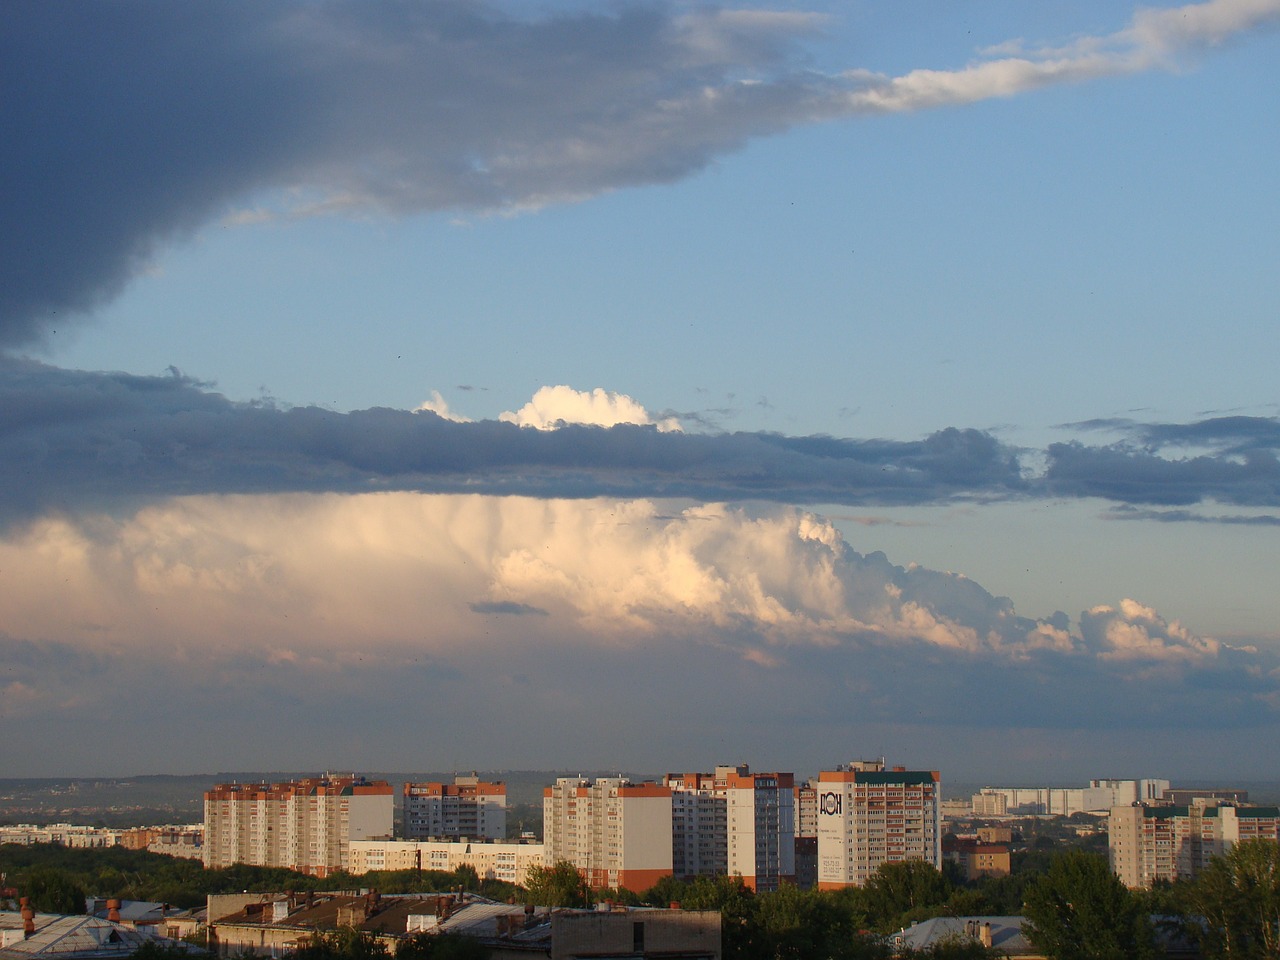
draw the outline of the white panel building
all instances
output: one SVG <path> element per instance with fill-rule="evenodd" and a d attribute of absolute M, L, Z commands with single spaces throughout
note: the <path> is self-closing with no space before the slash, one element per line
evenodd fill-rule
<path fill-rule="evenodd" d="M 886 771 L 883 761 L 856 761 L 831 771 L 821 771 L 818 778 L 818 888 L 829 889 L 863 885 L 883 864 L 918 859 L 942 868 L 939 815 L 940 777 L 938 771 L 909 771 L 899 766 Z"/>

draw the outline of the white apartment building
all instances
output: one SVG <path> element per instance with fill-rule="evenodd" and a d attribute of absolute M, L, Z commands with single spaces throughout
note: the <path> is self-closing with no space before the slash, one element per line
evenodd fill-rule
<path fill-rule="evenodd" d="M 795 881 L 795 798 L 793 773 L 751 773 L 748 764 L 716 767 L 714 773 L 667 774 L 663 783 L 672 790 L 673 816 L 673 870 L 678 877 L 725 874 L 741 877 L 745 885 L 757 891 L 776 890 L 780 883 Z"/>
<path fill-rule="evenodd" d="M 389 840 L 352 840 L 349 851 L 349 872 L 358 875 L 371 871 L 415 869 L 452 872 L 463 866 L 471 866 L 481 879 L 494 879 L 526 886 L 530 867 L 545 865 L 544 844 L 531 842 Z"/>
<path fill-rule="evenodd" d="M 1280 807 L 1222 805 L 1211 800 L 1195 802 L 1188 806 L 1133 804 L 1114 807 L 1109 813 L 1109 857 L 1113 872 L 1129 888 L 1149 888 L 1157 881 L 1193 878 L 1207 866 L 1212 857 L 1224 854 L 1240 841 L 1260 838 L 1280 843 Z"/>
<path fill-rule="evenodd" d="M 283 867 L 322 877 L 349 866 L 349 844 L 353 840 L 392 836 L 393 824 L 393 790 L 386 781 L 369 781 L 355 775 L 340 777 L 326 776 L 272 784 L 221 784 L 204 794 L 205 838 L 202 860 L 207 867 L 225 867 L 236 863 Z"/>
<path fill-rule="evenodd" d="M 0 826 L 0 844 L 10 844 L 29 845 L 47 843 L 57 844 L 73 848 L 98 848 L 118 845 L 125 831 L 121 830 L 66 823 L 43 825 L 21 824 Z"/>
<path fill-rule="evenodd" d="M 506 785 L 501 782 L 484 782 L 474 774 L 467 776 L 455 776 L 453 783 L 433 782 L 403 784 L 403 836 L 407 839 L 465 838 L 470 839 L 504 839 L 506 835 Z"/>
<path fill-rule="evenodd" d="M 634 784 L 624 778 L 561 778 L 544 790 L 544 855 L 548 866 L 564 860 L 576 866 L 593 889 L 624 887 L 637 893 L 647 889 L 663 877 L 672 875 L 672 790 L 657 783 Z"/>
<path fill-rule="evenodd" d="M 939 820 L 940 774 L 936 771 L 909 771 L 899 766 L 886 770 L 883 759 L 875 761 L 855 761 L 831 771 L 820 771 L 817 788 L 818 822 L 818 856 L 817 877 L 819 890 L 863 885 L 882 864 L 917 859 L 926 861 L 941 869 L 940 825 Z"/>
<path fill-rule="evenodd" d="M 1116 779 L 1094 779 L 1085 787 L 985 787 L 972 797 L 971 808 L 975 816 L 1036 815 L 1051 815 L 1068 816 L 1081 812 L 1103 813 L 1115 806 L 1133 803 L 1158 801 L 1170 787 L 1170 781 L 1161 779 L 1120 780 Z"/>

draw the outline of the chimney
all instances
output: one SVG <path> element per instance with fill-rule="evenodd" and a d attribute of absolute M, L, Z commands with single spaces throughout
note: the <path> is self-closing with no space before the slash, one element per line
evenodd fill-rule
<path fill-rule="evenodd" d="M 107 900 L 107 907 L 108 911 L 107 916 L 108 921 L 118 923 L 121 919 L 119 910 L 121 905 L 121 900 L 112 898 Z"/>
<path fill-rule="evenodd" d="M 989 948 L 993 945 L 991 924 L 988 920 L 982 924 L 979 938 L 982 945 Z"/>
<path fill-rule="evenodd" d="M 21 915 L 23 922 L 23 933 L 24 939 L 31 937 L 35 933 L 34 912 L 29 903 L 29 898 L 24 897 L 20 899 L 21 911 Z"/>
<path fill-rule="evenodd" d="M 670 901 L 669 905 L 669 909 L 674 910 L 682 910 L 681 901 Z"/>

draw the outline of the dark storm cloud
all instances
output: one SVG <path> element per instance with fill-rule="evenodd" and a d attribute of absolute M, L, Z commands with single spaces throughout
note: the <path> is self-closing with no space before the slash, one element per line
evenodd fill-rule
<path fill-rule="evenodd" d="M 1280 422 L 1273 418 L 1235 416 L 1203 420 L 1187 424 L 1141 423 L 1125 420 L 1097 420 L 1073 425 L 1076 429 L 1117 431 L 1126 435 L 1125 441 L 1094 448 L 1078 442 L 1052 444 L 1048 449 L 1046 480 L 1051 490 L 1058 495 L 1095 496 L 1126 503 L 1183 506 L 1210 500 L 1242 506 L 1274 506 L 1280 504 Z M 1191 456 L 1183 455 L 1186 450 L 1207 451 Z"/>
<path fill-rule="evenodd" d="M 945 428 L 921 440 L 841 439 L 826 436 L 790 437 L 767 433 L 679 433 L 628 424 L 608 428 L 569 424 L 548 432 L 497 421 L 452 422 L 430 413 L 375 408 L 346 414 L 314 407 L 285 408 L 268 403 L 235 403 L 176 371 L 157 377 L 63 370 L 31 361 L 0 359 L 0 493 L 7 522 L 57 508 L 71 511 L 182 494 L 412 490 L 562 497 L 633 496 L 860 505 L 900 505 L 1041 496 L 1102 497 L 1124 505 L 1185 507 L 1210 501 L 1252 507 L 1280 507 L 1280 468 L 1270 443 L 1278 424 L 1262 418 L 1232 418 L 1238 422 L 1132 428 L 1163 436 L 1194 436 L 1202 449 L 1210 435 L 1227 450 L 1177 460 L 1131 443 L 1092 447 L 1076 442 L 1050 445 L 1045 475 L 1028 478 L 1016 451 L 980 430 Z M 1170 512 L 1114 515 L 1131 518 L 1267 525 L 1267 517 Z"/>
<path fill-rule="evenodd" d="M 1115 508 L 1103 516 L 1107 520 L 1147 520 L 1165 523 L 1191 523 L 1248 526 L 1280 526 L 1280 516 L 1272 514 L 1247 515 L 1229 514 L 1202 514 L 1183 509 L 1143 509 L 1125 505 Z"/>
<path fill-rule="evenodd" d="M 45 327 L 113 296 L 157 247 L 266 190 L 294 191 L 290 213 L 350 209 L 413 212 L 454 208 L 513 209 L 587 197 L 612 188 L 675 180 L 751 138 L 834 113 L 827 82 L 794 68 L 794 36 L 813 27 L 806 16 L 679 14 L 659 4 L 523 20 L 472 0 L 429 3 L 296 2 L 179 4 L 142 0 L 96 3 L 13 2 L 0 5 L 0 141 L 0 224 L 7 251 L 0 263 L 0 346 L 35 341 Z M 741 84 L 745 76 L 769 78 L 767 83 Z"/>
<path fill-rule="evenodd" d="M 416 490 L 575 497 L 611 495 L 849 503 L 908 504 L 978 496 L 1011 496 L 1025 489 L 1014 454 L 983 433 L 949 428 L 920 441 L 794 440 L 758 433 L 703 435 L 661 432 L 649 426 L 567 426 L 545 432 L 495 421 L 456 423 L 426 412 L 373 409 L 343 414 L 313 407 L 282 409 L 269 404 L 235 403 L 178 374 L 158 377 L 67 371 L 29 361 L 0 359 L 0 487 L 9 520 L 51 509 L 71 510 L 178 494 L 250 492 Z"/>
<path fill-rule="evenodd" d="M 478 614 L 527 615 L 548 616 L 548 611 L 538 607 L 527 604 L 509 601 L 499 601 L 495 602 L 483 601 L 469 604 L 469 609 Z"/>

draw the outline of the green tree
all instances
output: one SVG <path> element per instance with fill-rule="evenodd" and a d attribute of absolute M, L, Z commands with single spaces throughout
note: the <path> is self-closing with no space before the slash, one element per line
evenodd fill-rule
<path fill-rule="evenodd" d="M 470 864 L 461 864 L 454 872 L 457 887 L 465 891 L 474 892 L 479 890 L 481 882 L 477 870 Z"/>
<path fill-rule="evenodd" d="M 1206 956 L 1226 960 L 1272 960 L 1280 956 L 1280 844 L 1269 840 L 1257 839 L 1238 842 L 1226 855 L 1214 858 L 1193 884 L 1188 894 L 1189 911 L 1203 919 L 1203 925 L 1189 925 L 1188 929 L 1199 941 Z"/>
<path fill-rule="evenodd" d="M 566 861 L 559 861 L 551 866 L 533 866 L 528 869 L 526 888 L 530 902 L 548 907 L 586 907 L 592 904 L 592 894 L 585 880 L 574 865 Z"/>
<path fill-rule="evenodd" d="M 77 883 L 73 876 L 59 869 L 39 868 L 28 871 L 19 886 L 22 894 L 30 898 L 31 905 L 36 911 L 59 914 L 84 914 L 86 905 L 86 894 L 82 886 Z"/>
<path fill-rule="evenodd" d="M 803 891 L 793 885 L 784 885 L 776 891 L 756 895 L 737 957 L 768 958 L 775 960 L 808 960 L 813 957 L 828 960 L 854 960 L 858 958 L 887 957 L 887 950 L 878 939 L 860 935 L 854 914 L 845 909 L 842 901 L 823 891 Z"/>
<path fill-rule="evenodd" d="M 901 862 L 885 863 L 868 879 L 863 889 L 862 901 L 872 924 L 883 932 L 894 930 L 937 912 L 934 908 L 946 903 L 952 894 L 953 888 L 940 871 L 931 864 L 922 860 L 909 860 Z"/>
<path fill-rule="evenodd" d="M 1140 901 L 1113 874 L 1105 857 L 1079 851 L 1068 851 L 1055 856 L 1046 873 L 1031 883 L 1026 890 L 1023 931 L 1031 942 L 1053 960 L 1131 960 L 1151 957 L 1154 953 L 1153 931 Z"/>
<path fill-rule="evenodd" d="M 395 952 L 395 960 L 486 960 L 490 954 L 490 950 L 475 938 L 453 934 L 436 934 L 421 932 L 401 941 L 397 946 Z"/>
<path fill-rule="evenodd" d="M 293 960 L 381 960 L 389 955 L 385 943 L 373 934 L 353 927 L 343 927 L 333 931 L 316 933 L 292 954 Z"/>

